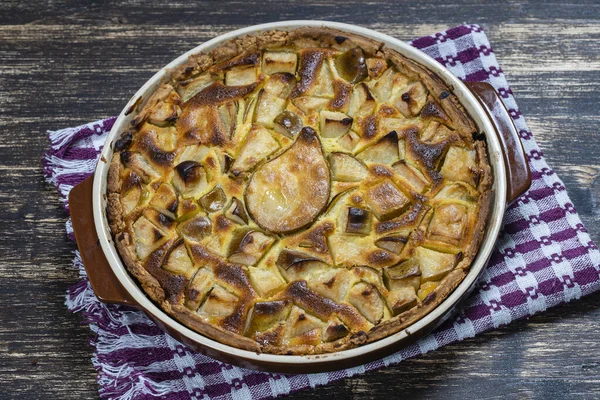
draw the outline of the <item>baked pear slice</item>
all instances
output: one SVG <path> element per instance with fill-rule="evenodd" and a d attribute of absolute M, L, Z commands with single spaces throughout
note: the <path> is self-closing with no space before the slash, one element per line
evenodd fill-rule
<path fill-rule="evenodd" d="M 352 156 L 352 155 L 340 152 L 332 152 L 329 156 L 329 161 L 332 171 L 333 179 L 337 181 L 348 182 L 359 182 L 366 178 L 368 174 L 368 170 L 363 163 Z"/>
<path fill-rule="evenodd" d="M 368 71 L 363 51 L 358 47 L 356 47 L 347 51 L 336 58 L 334 63 L 337 71 L 340 76 L 351 84 L 357 83 L 365 79 L 368 75 Z"/>
<path fill-rule="evenodd" d="M 331 185 L 329 170 L 321 145 L 318 134 L 311 127 L 303 127 L 296 141 L 282 154 L 259 167 L 252 176 L 245 192 L 245 203 L 250 216 L 262 228 L 275 233 L 285 233 L 294 231 L 312 223 L 325 207 L 328 201 Z"/>
<path fill-rule="evenodd" d="M 244 172 L 251 170 L 255 165 L 278 149 L 279 149 L 279 144 L 271 135 L 268 130 L 261 126 L 257 125 L 253 125 L 247 136 L 247 137 L 238 157 L 233 164 L 230 171 L 236 176 Z"/>
<path fill-rule="evenodd" d="M 240 230 L 234 234 L 233 238 L 229 245 L 229 261 L 235 263 L 246 265 L 255 265 L 263 255 L 271 246 L 274 243 L 275 239 L 262 233 L 262 232 L 251 230 Z"/>
<path fill-rule="evenodd" d="M 252 337 L 262 332 L 264 332 L 276 326 L 287 319 L 293 306 L 292 302 L 287 300 L 276 300 L 274 301 L 264 301 L 256 302 L 249 316 L 250 323 L 246 329 L 246 335 Z"/>

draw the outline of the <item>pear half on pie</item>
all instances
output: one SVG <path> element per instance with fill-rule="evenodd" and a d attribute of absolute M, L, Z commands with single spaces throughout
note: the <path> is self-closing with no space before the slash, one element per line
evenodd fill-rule
<path fill-rule="evenodd" d="M 343 350 L 381 339 L 410 325 L 434 309 L 463 280 L 477 252 L 490 210 L 492 178 L 485 142 L 473 122 L 450 89 L 430 71 L 376 41 L 334 30 L 309 28 L 287 32 L 275 31 L 237 38 L 205 54 L 197 54 L 170 75 L 144 103 L 128 130 L 115 142 L 108 180 L 108 216 L 113 237 L 123 262 L 150 298 L 171 316 L 197 332 L 229 345 L 258 352 L 281 354 L 314 354 Z"/>

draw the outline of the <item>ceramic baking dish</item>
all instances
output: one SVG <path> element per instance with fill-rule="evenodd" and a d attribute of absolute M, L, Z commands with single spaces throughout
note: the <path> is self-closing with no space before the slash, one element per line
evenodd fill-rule
<path fill-rule="evenodd" d="M 288 21 L 253 26 L 234 31 L 215 38 L 187 52 L 163 68 L 142 86 L 123 109 L 108 136 L 93 177 L 87 179 L 71 191 L 69 198 L 73 226 L 82 258 L 93 289 L 100 301 L 126 305 L 143 310 L 160 327 L 176 339 L 196 350 L 213 358 L 244 367 L 276 372 L 305 373 L 339 369 L 361 364 L 391 354 L 429 332 L 445 320 L 472 289 L 492 252 L 506 207 L 528 189 L 531 181 L 529 169 L 517 132 L 507 111 L 494 89 L 487 83 L 466 83 L 459 80 L 440 64 L 422 52 L 401 41 L 375 31 L 347 24 L 319 21 Z M 226 345 L 193 331 L 169 316 L 150 300 L 125 268 L 113 243 L 106 215 L 106 184 L 109 165 L 113 155 L 112 143 L 126 128 L 137 113 L 131 111 L 146 100 L 173 69 L 187 62 L 189 56 L 201 52 L 207 52 L 233 38 L 269 30 L 292 30 L 301 27 L 325 27 L 360 35 L 380 42 L 433 71 L 452 89 L 481 132 L 485 133 L 494 180 L 492 209 L 481 246 L 468 274 L 455 290 L 434 310 L 404 330 L 375 342 L 358 347 L 333 353 L 313 355 L 277 355 L 251 352 Z"/>

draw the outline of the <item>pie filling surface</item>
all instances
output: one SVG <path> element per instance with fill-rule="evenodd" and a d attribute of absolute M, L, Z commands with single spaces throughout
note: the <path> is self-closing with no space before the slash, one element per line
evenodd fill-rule
<path fill-rule="evenodd" d="M 492 180 L 483 136 L 447 86 L 428 70 L 376 42 L 335 30 L 310 28 L 290 32 L 272 31 L 236 39 L 206 54 L 194 55 L 185 65 L 169 73 L 169 77 L 149 98 L 138 103 L 131 126 L 113 144 L 115 152 L 108 177 L 108 216 L 114 239 L 123 261 L 151 299 L 180 322 L 210 338 L 248 350 L 282 354 L 310 354 L 342 350 L 383 338 L 413 323 L 436 307 L 463 279 L 479 247 L 490 206 Z"/>

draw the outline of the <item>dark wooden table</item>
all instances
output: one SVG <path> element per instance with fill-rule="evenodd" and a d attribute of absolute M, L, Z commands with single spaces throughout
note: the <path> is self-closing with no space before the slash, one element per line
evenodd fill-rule
<path fill-rule="evenodd" d="M 77 399 L 98 397 L 88 340 L 91 333 L 78 316 L 68 313 L 63 303 L 65 290 L 79 279 L 71 264 L 73 245 L 64 238 L 64 223 L 67 217 L 53 188 L 44 182 L 39 161 L 47 146 L 44 131 L 78 124 L 117 114 L 128 99 L 155 71 L 181 53 L 214 36 L 242 26 L 283 19 L 325 19 L 360 24 L 406 40 L 466 22 L 483 24 L 523 111 L 550 164 L 558 171 L 594 240 L 600 242 L 600 111 L 600 5 L 598 1 L 555 2 L 521 1 L 497 2 L 453 1 L 390 3 L 379 2 L 302 0 L 292 4 L 279 0 L 215 1 L 192 4 L 187 1 L 114 2 L 81 0 L 44 2 L 40 1 L 3 0 L 0 4 L 0 224 L 3 235 L 0 245 L 0 398 L 45 399 Z M 600 293 L 546 312 L 537 316 L 389 368 L 290 396 L 294 398 L 464 398 L 600 398 Z"/>

